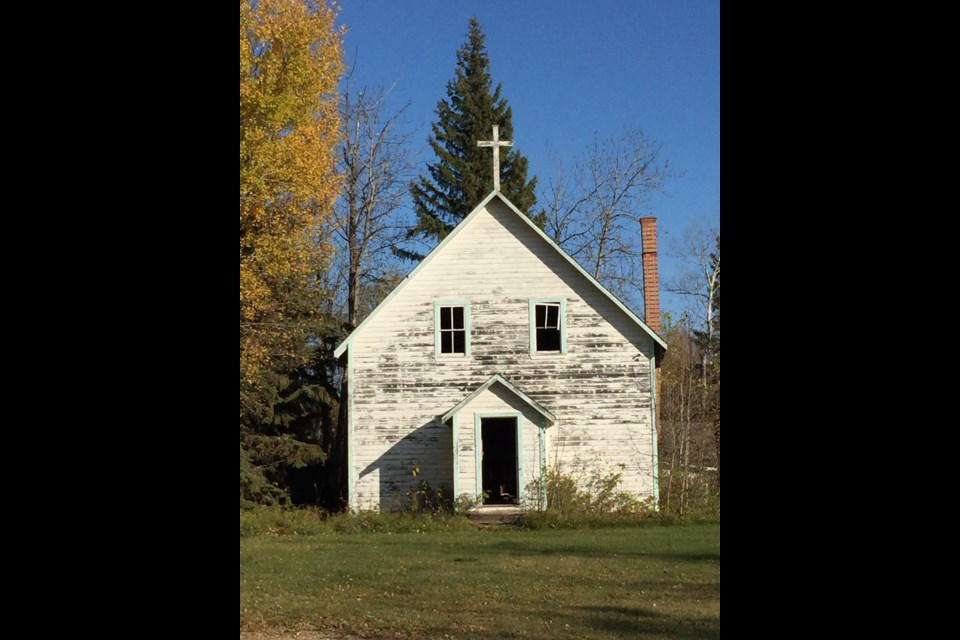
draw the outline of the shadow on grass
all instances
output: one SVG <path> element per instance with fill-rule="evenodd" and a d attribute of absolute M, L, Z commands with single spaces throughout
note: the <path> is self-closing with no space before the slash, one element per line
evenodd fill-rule
<path fill-rule="evenodd" d="M 615 551 L 611 550 L 598 549 L 590 544 L 561 546 L 544 548 L 538 547 L 536 542 L 530 543 L 511 541 L 503 541 L 491 546 L 491 551 L 495 553 L 506 553 L 514 555 L 528 555 L 532 556 L 557 555 L 577 556 L 591 558 L 610 558 L 627 556 L 672 562 L 720 562 L 720 553 L 649 552 L 641 550 L 633 551 L 619 549 Z"/>
<path fill-rule="evenodd" d="M 720 562 L 720 553 L 643 553 L 639 555 L 656 560 L 661 560 L 669 562 L 681 561 L 690 562 Z"/>
<path fill-rule="evenodd" d="M 619 606 L 581 606 L 552 611 L 545 617 L 542 611 L 528 611 L 525 615 L 515 610 L 500 612 L 495 608 L 490 611 L 491 619 L 495 619 L 502 614 L 540 622 L 541 637 L 567 636 L 572 632 L 578 636 L 584 632 L 597 635 L 601 638 L 660 638 L 674 640 L 704 640 L 720 637 L 720 617 L 682 616 L 668 615 L 637 607 Z M 532 629 L 519 626 L 510 629 L 493 622 L 490 630 L 476 627 L 460 628 L 439 624 L 428 625 L 420 630 L 424 637 L 443 637 L 448 634 L 458 637 L 463 633 L 472 640 L 500 640 L 510 638 L 530 637 Z"/>
<path fill-rule="evenodd" d="M 649 634 L 663 636 L 678 640 L 689 640 L 720 637 L 720 618 L 702 617 L 683 617 L 661 614 L 635 607 L 615 606 L 594 606 L 592 607 L 573 607 L 568 617 L 579 625 L 588 627 L 593 630 L 630 637 Z"/>

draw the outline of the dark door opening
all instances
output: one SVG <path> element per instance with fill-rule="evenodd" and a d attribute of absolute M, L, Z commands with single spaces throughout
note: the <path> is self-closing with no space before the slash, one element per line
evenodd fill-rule
<path fill-rule="evenodd" d="M 482 457 L 482 489 L 488 494 L 484 504 L 516 504 L 518 500 L 517 428 L 516 418 L 481 418 Z"/>

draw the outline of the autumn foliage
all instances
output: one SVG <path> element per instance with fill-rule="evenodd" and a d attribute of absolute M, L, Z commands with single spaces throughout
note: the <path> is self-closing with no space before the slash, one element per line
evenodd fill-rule
<path fill-rule="evenodd" d="M 320 290 L 317 274 L 328 260 L 329 246 L 320 234 L 321 225 L 330 212 L 341 185 L 335 173 L 335 150 L 339 128 L 337 85 L 343 70 L 341 32 L 334 26 L 335 12 L 328 5 L 297 0 L 240 0 L 240 382 L 241 416 L 262 416 L 270 404 L 278 373 L 301 365 L 307 357 L 307 338 L 317 331 Z"/>

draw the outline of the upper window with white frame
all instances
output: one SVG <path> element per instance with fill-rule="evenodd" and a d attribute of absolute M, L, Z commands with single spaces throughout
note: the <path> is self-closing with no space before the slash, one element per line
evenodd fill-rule
<path fill-rule="evenodd" d="M 562 299 L 530 300 L 530 321 L 531 325 L 530 336 L 530 347 L 532 353 L 566 353 L 565 328 L 565 301 Z"/>
<path fill-rule="evenodd" d="M 435 307 L 435 352 L 437 356 L 467 356 L 470 352 L 470 321 L 469 304 L 460 302 L 436 302 Z"/>

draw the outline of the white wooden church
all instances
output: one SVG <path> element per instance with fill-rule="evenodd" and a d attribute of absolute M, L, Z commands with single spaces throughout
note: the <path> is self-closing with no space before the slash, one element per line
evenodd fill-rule
<path fill-rule="evenodd" d="M 509 144 L 499 141 L 495 129 L 493 146 L 495 187 L 460 223 L 335 350 L 336 357 L 345 355 L 347 375 L 347 468 L 349 508 L 354 511 L 387 511 L 403 504 L 407 491 L 424 478 L 434 487 L 446 486 L 455 496 L 484 497 L 487 504 L 528 504 L 528 486 L 550 468 L 584 481 L 596 473 L 623 472 L 621 488 L 643 498 L 657 498 L 656 385 L 657 364 L 667 347 L 659 335 L 659 301 L 654 218 L 642 218 L 646 323 L 592 277 L 499 192 L 499 147 Z M 415 464 L 421 470 L 417 479 L 411 474 Z"/>

